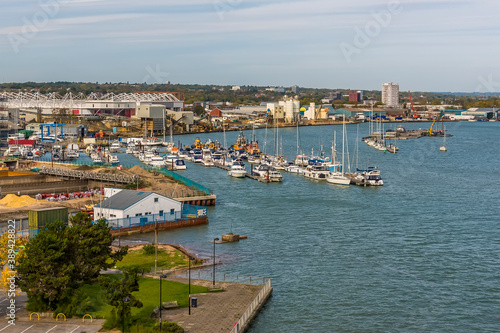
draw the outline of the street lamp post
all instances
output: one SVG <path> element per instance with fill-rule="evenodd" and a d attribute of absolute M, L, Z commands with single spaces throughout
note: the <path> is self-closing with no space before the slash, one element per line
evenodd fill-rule
<path fill-rule="evenodd" d="M 127 297 L 126 296 L 123 300 L 122 317 L 122 332 L 125 332 L 125 304 L 129 302 L 131 300 Z"/>
<path fill-rule="evenodd" d="M 219 238 L 214 238 L 213 242 L 214 246 L 213 257 L 213 286 L 215 289 L 215 248 L 216 242 L 220 240 Z"/>
<path fill-rule="evenodd" d="M 161 276 L 160 274 L 160 306 L 159 310 L 160 314 L 160 330 L 161 332 L 162 320 L 162 306 L 163 308 L 162 301 L 162 277 L 163 279 L 167 278 L 167 276 L 166 274 L 162 274 Z"/>
<path fill-rule="evenodd" d="M 191 305 L 190 288 L 190 266 L 191 260 L 195 260 L 194 259 L 193 257 L 189 257 L 188 264 L 188 304 L 189 302 L 188 306 L 189 310 L 188 309 L 189 316 L 191 313 Z"/>

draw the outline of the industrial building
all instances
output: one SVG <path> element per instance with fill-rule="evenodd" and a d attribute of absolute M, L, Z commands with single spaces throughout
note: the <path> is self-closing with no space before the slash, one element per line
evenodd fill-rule
<path fill-rule="evenodd" d="M 270 115 L 272 115 L 274 119 L 278 119 L 283 120 L 287 123 L 291 123 L 295 122 L 298 118 L 300 113 L 300 104 L 299 100 L 293 98 L 289 98 L 285 97 L 285 99 L 276 103 L 267 103 L 266 107 Z"/>
<path fill-rule="evenodd" d="M 54 110 L 66 109 L 70 113 L 83 116 L 90 115 L 115 115 L 129 117 L 135 116 L 140 105 L 147 104 L 151 104 L 164 105 L 166 109 L 174 111 L 180 111 L 184 110 L 184 94 L 173 92 L 153 92 L 125 93 L 115 94 L 111 93 L 102 95 L 94 93 L 87 95 L 81 93 L 76 95 L 71 93 L 61 96 L 55 93 L 44 94 L 29 92 L 0 92 L 0 98 L 8 108 L 16 108 L 21 110 L 41 110 L 42 115 L 51 115 Z"/>

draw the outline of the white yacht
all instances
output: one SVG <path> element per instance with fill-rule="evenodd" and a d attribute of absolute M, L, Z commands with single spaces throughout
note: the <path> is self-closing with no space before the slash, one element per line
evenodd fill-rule
<path fill-rule="evenodd" d="M 297 155 L 295 160 L 294 163 L 297 166 L 302 166 L 306 167 L 308 165 L 309 157 L 305 155 Z"/>
<path fill-rule="evenodd" d="M 111 152 L 121 152 L 121 146 L 120 142 L 116 141 L 114 142 L 110 145 L 109 150 Z"/>
<path fill-rule="evenodd" d="M 155 137 L 149 137 L 151 138 L 147 138 L 140 141 L 141 145 L 146 146 L 159 146 L 163 145 L 163 141 Z"/>
<path fill-rule="evenodd" d="M 207 155 L 205 155 L 202 160 L 201 163 L 203 166 L 207 167 L 211 167 L 215 166 L 211 156 Z"/>
<path fill-rule="evenodd" d="M 117 165 L 119 164 L 119 160 L 117 156 L 112 154 L 108 154 L 108 163 L 111 165 Z"/>
<path fill-rule="evenodd" d="M 185 164 L 184 160 L 180 159 L 176 159 L 174 162 L 173 166 L 173 170 L 186 170 L 187 168 L 186 164 Z"/>
<path fill-rule="evenodd" d="M 357 171 L 354 175 L 352 180 L 354 181 L 356 185 L 365 186 L 382 186 L 383 184 L 383 180 L 381 179 L 380 172 L 381 171 L 374 167 L 370 167 L 366 170 L 357 170 Z"/>
<path fill-rule="evenodd" d="M 131 142 L 127 144 L 127 147 L 125 152 L 128 154 L 132 154 L 136 153 L 139 149 L 139 147 L 133 142 Z"/>
<path fill-rule="evenodd" d="M 320 164 L 311 164 L 306 167 L 302 173 L 304 177 L 311 179 L 318 180 L 326 180 L 330 173 L 327 166 Z"/>
<path fill-rule="evenodd" d="M 73 143 L 68 145 L 66 151 L 66 157 L 69 159 L 75 159 L 79 158 L 79 148 L 77 144 Z"/>
<path fill-rule="evenodd" d="M 299 166 L 294 164 L 295 163 L 290 163 L 289 165 L 285 167 L 285 171 L 291 173 L 302 174 L 304 170 L 305 169 Z"/>
<path fill-rule="evenodd" d="M 273 182 L 281 182 L 283 179 L 283 177 L 279 171 L 277 171 L 274 167 L 264 164 L 259 164 L 252 170 L 253 174 L 263 179 Z"/>
<path fill-rule="evenodd" d="M 350 185 L 351 180 L 350 179 L 350 178 L 346 176 L 341 172 L 332 172 L 326 177 L 327 182 L 334 184 L 341 185 Z"/>
<path fill-rule="evenodd" d="M 246 174 L 246 170 L 243 165 L 239 164 L 232 164 L 228 172 L 228 175 L 235 178 L 244 178 Z"/>
<path fill-rule="evenodd" d="M 153 155 L 149 160 L 148 165 L 154 167 L 165 167 L 166 163 L 166 162 L 163 157 L 158 155 Z"/>
<path fill-rule="evenodd" d="M 188 151 L 185 149 L 179 149 L 178 153 L 178 157 L 180 158 L 187 159 L 189 156 Z"/>

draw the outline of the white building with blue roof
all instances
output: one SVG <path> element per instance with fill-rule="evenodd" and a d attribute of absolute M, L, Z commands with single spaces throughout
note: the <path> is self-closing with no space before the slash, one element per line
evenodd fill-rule
<path fill-rule="evenodd" d="M 110 220 L 124 219 L 145 216 L 155 215 L 161 219 L 170 220 L 174 220 L 181 217 L 183 205 L 181 202 L 164 196 L 154 192 L 109 188 L 105 188 L 105 199 L 100 203 L 94 206 L 94 218 L 97 220 L 103 218 Z"/>

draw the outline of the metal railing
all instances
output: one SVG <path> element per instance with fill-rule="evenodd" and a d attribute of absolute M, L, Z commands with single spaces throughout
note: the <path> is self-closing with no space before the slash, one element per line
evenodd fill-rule
<path fill-rule="evenodd" d="M 210 189 L 187 178 L 170 170 L 163 168 L 154 168 L 150 166 L 143 164 L 141 167 L 146 170 L 163 174 L 195 190 L 203 192 L 207 195 L 210 195 L 211 193 Z M 60 161 L 51 161 L 50 158 L 40 158 L 33 161 L 36 162 L 50 162 L 57 165 L 65 165 L 69 164 L 78 165 L 86 165 L 96 167 L 102 167 L 107 165 L 105 164 L 95 164 L 91 161 L 83 161 L 79 160 L 65 161 L 66 162 Z M 124 164 L 120 163 L 121 166 L 129 169 L 135 166 L 137 164 Z M 132 181 L 135 182 L 136 180 Z"/>
<path fill-rule="evenodd" d="M 65 177 L 83 179 L 87 179 L 100 181 L 104 181 L 124 183 L 135 183 L 139 180 L 137 175 L 130 176 L 111 174 L 110 173 L 92 172 L 83 171 L 79 170 L 75 170 L 56 168 L 51 168 L 43 165 L 39 173 L 44 174 Z"/>
<path fill-rule="evenodd" d="M 230 332 L 233 333 L 237 333 L 244 329 L 248 323 L 250 319 L 254 316 L 256 311 L 258 310 L 261 305 L 267 298 L 272 289 L 271 284 L 270 278 L 247 309 L 234 326 Z"/>

